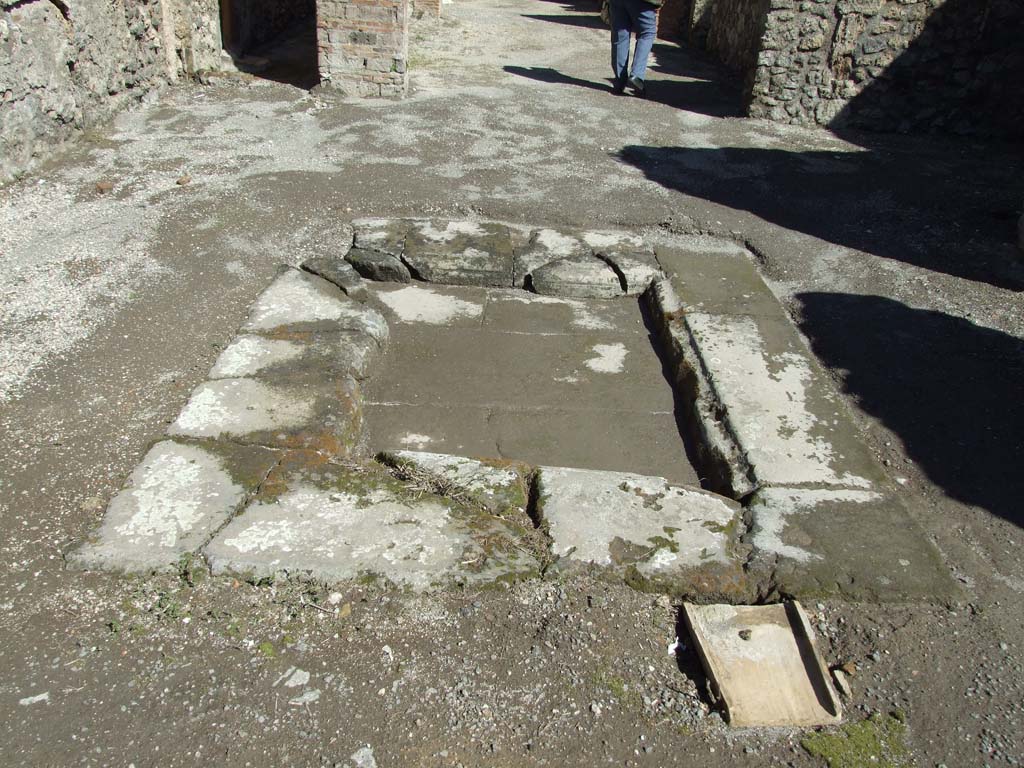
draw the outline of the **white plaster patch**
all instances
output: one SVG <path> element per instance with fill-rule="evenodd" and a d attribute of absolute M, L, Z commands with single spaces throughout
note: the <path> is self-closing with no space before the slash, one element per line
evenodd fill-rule
<path fill-rule="evenodd" d="M 537 304 L 560 305 L 569 307 L 572 313 L 572 326 L 588 330 L 610 330 L 615 327 L 612 323 L 600 317 L 591 310 L 585 301 L 548 296 L 530 293 L 523 291 L 514 291 L 516 292 L 501 293 L 497 300 L 506 301 L 513 301 L 528 304 Z"/>
<path fill-rule="evenodd" d="M 403 445 L 421 448 L 435 441 L 431 436 L 415 433 L 408 433 L 398 441 Z"/>
<path fill-rule="evenodd" d="M 595 249 L 607 248 L 618 245 L 626 245 L 634 247 L 638 247 L 643 245 L 643 241 L 640 237 L 623 232 L 610 232 L 593 231 L 582 233 L 583 240 L 590 246 Z"/>
<path fill-rule="evenodd" d="M 205 382 L 199 386 L 168 431 L 172 434 L 196 437 L 217 437 L 223 434 L 243 435 L 254 432 L 278 429 L 296 428 L 308 423 L 314 414 L 314 399 L 300 399 L 252 379 L 236 378 Z"/>
<path fill-rule="evenodd" d="M 251 376 L 271 365 L 288 362 L 302 356 L 303 345 L 291 341 L 262 338 L 258 336 L 239 335 L 223 351 L 210 371 L 209 378 L 215 379 Z"/>
<path fill-rule="evenodd" d="M 401 321 L 409 323 L 417 322 L 433 325 L 445 325 L 457 318 L 464 317 L 472 318 L 481 316 L 483 312 L 483 304 L 469 301 L 437 292 L 431 289 L 417 286 L 411 286 L 395 291 L 382 291 L 378 293 L 379 299 L 396 313 Z"/>
<path fill-rule="evenodd" d="M 450 241 L 461 235 L 470 236 L 484 235 L 484 231 L 481 226 L 473 222 L 465 221 L 459 221 L 447 222 L 444 229 L 438 229 L 432 222 L 426 221 L 424 222 L 416 222 L 415 226 L 423 237 L 434 242 L 442 243 Z"/>
<path fill-rule="evenodd" d="M 585 361 L 585 365 L 592 370 L 601 373 L 621 373 L 624 369 L 625 359 L 628 352 L 624 344 L 619 343 L 613 344 L 598 344 L 592 348 L 596 356 Z"/>
<path fill-rule="evenodd" d="M 536 243 L 542 247 L 553 257 L 569 257 L 580 253 L 586 250 L 583 244 L 578 238 L 564 234 L 552 229 L 541 229 L 536 234 Z"/>
<path fill-rule="evenodd" d="M 690 312 L 687 322 L 713 372 L 713 385 L 727 409 L 730 423 L 761 481 L 776 484 L 806 484 L 821 483 L 870 489 L 872 481 L 851 473 L 838 471 L 833 467 L 840 458 L 825 433 L 831 430 L 831 424 L 811 412 L 808 401 L 814 374 L 807 356 L 788 351 L 772 353 L 768 350 L 755 319 L 741 316 L 715 316 Z"/>

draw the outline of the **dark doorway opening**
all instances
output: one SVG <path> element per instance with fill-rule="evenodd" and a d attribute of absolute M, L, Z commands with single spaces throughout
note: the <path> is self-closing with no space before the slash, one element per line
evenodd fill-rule
<path fill-rule="evenodd" d="M 259 77 L 309 89 L 319 82 L 315 0 L 220 0 L 220 10 L 223 45 L 239 70 Z"/>

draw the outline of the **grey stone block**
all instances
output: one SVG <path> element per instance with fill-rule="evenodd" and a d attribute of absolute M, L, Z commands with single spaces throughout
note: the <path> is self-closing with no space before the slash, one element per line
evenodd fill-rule
<path fill-rule="evenodd" d="M 624 290 L 619 277 L 609 265 L 595 257 L 560 259 L 533 270 L 530 279 L 530 286 L 537 294 L 575 298 L 612 298 L 624 295 Z"/>
<path fill-rule="evenodd" d="M 317 257 L 306 260 L 302 265 L 302 269 L 319 276 L 337 286 L 350 297 L 358 301 L 365 301 L 367 297 L 367 291 L 363 279 L 350 263 L 343 258 L 329 257 Z"/>
<path fill-rule="evenodd" d="M 442 223 L 417 221 L 412 224 L 406 241 L 405 262 L 417 277 L 429 282 L 454 285 L 494 287 L 511 287 L 513 283 L 513 249 L 511 232 L 505 225 L 462 221 Z"/>
<path fill-rule="evenodd" d="M 378 252 L 401 258 L 405 250 L 405 241 L 410 225 L 410 221 L 399 219 L 369 218 L 353 220 L 354 236 L 354 247 L 361 250 Z"/>
<path fill-rule="evenodd" d="M 407 266 L 396 255 L 355 247 L 349 251 L 346 258 L 357 272 L 364 278 L 378 282 L 389 282 L 408 283 L 413 279 Z"/>
<path fill-rule="evenodd" d="M 592 249 L 575 233 L 565 232 L 552 229 L 543 229 L 532 232 L 527 243 L 515 249 L 513 276 L 514 287 L 523 288 L 528 278 L 534 270 L 544 265 L 563 258 L 584 258 L 592 256 Z"/>
<path fill-rule="evenodd" d="M 271 383 L 284 383 L 297 379 L 322 379 L 349 376 L 362 380 L 369 376 L 380 353 L 377 342 L 367 334 L 342 331 L 308 331 L 290 333 L 281 339 L 249 334 L 238 335 L 221 353 L 208 375 L 210 379 L 256 377 Z"/>
<path fill-rule="evenodd" d="M 673 238 L 674 244 L 670 246 L 660 244 L 655 246 L 657 258 L 685 310 L 730 315 L 742 314 L 767 316 L 788 319 L 784 308 L 762 279 L 747 249 L 730 241 L 703 236 L 688 238 Z"/>

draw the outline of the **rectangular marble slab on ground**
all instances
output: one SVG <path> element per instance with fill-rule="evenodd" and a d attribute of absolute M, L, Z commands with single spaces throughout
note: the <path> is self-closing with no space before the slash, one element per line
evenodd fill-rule
<path fill-rule="evenodd" d="M 525 532 L 490 514 L 470 509 L 416 487 L 408 488 L 382 470 L 354 470 L 326 464 L 304 466 L 300 457 L 276 469 L 265 485 L 265 490 L 206 547 L 205 553 L 215 574 L 229 572 L 260 577 L 290 576 L 330 583 L 375 577 L 399 587 L 418 592 L 455 584 L 482 584 L 537 575 L 539 562 L 520 541 L 526 542 Z"/>
<path fill-rule="evenodd" d="M 183 556 L 196 551 L 238 510 L 279 459 L 276 453 L 261 448 L 215 444 L 196 444 L 165 440 L 153 446 L 132 473 L 124 487 L 110 502 L 100 528 L 78 549 L 68 555 L 68 562 L 78 567 L 135 572 L 167 571 L 175 569 Z"/>
<path fill-rule="evenodd" d="M 738 550 L 742 511 L 736 502 L 699 489 L 670 485 L 664 478 L 559 467 L 540 467 L 539 474 L 540 511 L 552 539 L 552 553 L 567 562 L 594 565 L 630 572 L 635 580 L 646 587 L 678 593 L 722 594 L 741 595 L 747 588 Z"/>

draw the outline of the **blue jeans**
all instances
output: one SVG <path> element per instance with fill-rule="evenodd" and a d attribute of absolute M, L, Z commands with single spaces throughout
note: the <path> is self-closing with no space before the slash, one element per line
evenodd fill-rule
<path fill-rule="evenodd" d="M 610 0 L 611 24 L 611 52 L 612 66 L 617 85 L 625 85 L 628 75 L 644 81 L 646 75 L 647 61 L 655 39 L 657 20 L 657 9 L 643 0 Z M 630 36 L 631 32 L 636 34 L 636 42 L 631 69 L 627 68 L 629 55 Z"/>

